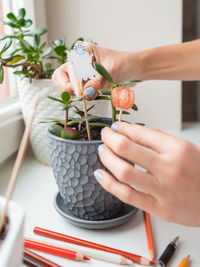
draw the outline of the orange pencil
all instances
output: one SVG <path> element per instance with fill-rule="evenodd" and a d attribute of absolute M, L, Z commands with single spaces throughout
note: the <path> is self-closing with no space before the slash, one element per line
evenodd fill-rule
<path fill-rule="evenodd" d="M 149 213 L 145 212 L 144 213 L 145 227 L 146 231 L 147 243 L 148 247 L 148 251 L 151 258 L 154 263 L 155 255 L 154 244 L 152 230 L 150 217 Z"/>
<path fill-rule="evenodd" d="M 183 258 L 181 262 L 179 263 L 178 267 L 188 267 L 190 264 L 190 255 L 186 256 L 188 257 Z"/>

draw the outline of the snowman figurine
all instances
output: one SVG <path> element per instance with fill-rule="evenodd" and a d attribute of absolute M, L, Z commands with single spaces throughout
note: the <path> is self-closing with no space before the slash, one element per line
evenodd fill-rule
<path fill-rule="evenodd" d="M 92 64 L 92 61 L 93 53 L 90 54 L 86 51 L 84 42 L 80 41 L 77 41 L 75 44 L 74 49 L 70 51 L 66 51 L 67 53 L 67 58 L 70 63 L 71 63 L 73 70 L 74 74 L 76 78 L 79 82 L 86 81 L 89 79 L 94 79 L 98 74 L 96 70 L 94 68 Z"/>

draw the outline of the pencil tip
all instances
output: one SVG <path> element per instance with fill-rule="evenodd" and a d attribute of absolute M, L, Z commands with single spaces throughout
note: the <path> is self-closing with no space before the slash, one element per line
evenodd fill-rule
<path fill-rule="evenodd" d="M 82 258 L 85 260 L 89 260 L 91 259 L 85 256 Z"/>

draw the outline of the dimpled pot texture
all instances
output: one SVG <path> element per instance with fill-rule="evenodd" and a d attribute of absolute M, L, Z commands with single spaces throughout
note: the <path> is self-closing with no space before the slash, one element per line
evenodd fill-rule
<path fill-rule="evenodd" d="M 71 211 L 76 216 L 82 219 L 91 220 L 103 220 L 111 218 L 114 215 L 121 209 L 123 203 L 111 194 L 105 191 L 102 187 L 96 180 L 93 174 L 96 169 L 100 168 L 105 169 L 105 168 L 101 163 L 98 154 L 98 146 L 102 143 L 101 140 L 88 141 L 84 141 L 64 139 L 51 134 L 48 129 L 48 142 L 50 157 L 55 178 L 59 191 L 66 205 L 67 209 Z M 99 121 L 111 124 L 111 120 L 109 119 L 103 118 Z"/>

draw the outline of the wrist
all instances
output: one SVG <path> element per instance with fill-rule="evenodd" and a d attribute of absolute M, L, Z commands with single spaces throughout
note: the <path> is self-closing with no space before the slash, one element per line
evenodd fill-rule
<path fill-rule="evenodd" d="M 124 77 L 125 79 L 123 80 L 135 79 L 144 80 L 144 76 L 142 72 L 143 67 L 142 66 L 143 62 L 143 58 L 140 51 L 129 51 L 123 53 L 123 58 L 122 63 L 123 61 Z"/>

